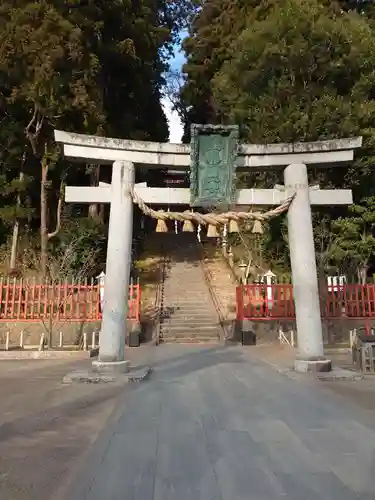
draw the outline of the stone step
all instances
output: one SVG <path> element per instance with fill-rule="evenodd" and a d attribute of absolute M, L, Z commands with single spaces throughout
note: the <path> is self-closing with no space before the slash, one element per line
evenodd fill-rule
<path fill-rule="evenodd" d="M 186 297 L 193 297 L 197 295 L 197 294 L 205 296 L 209 296 L 209 291 L 207 287 L 192 287 L 191 289 L 188 283 L 181 283 L 181 284 L 170 286 L 164 286 L 164 293 L 173 295 L 177 298 L 179 298 L 182 300 Z M 175 295 L 177 293 L 180 295 Z"/>
<path fill-rule="evenodd" d="M 185 304 L 189 304 L 200 303 L 203 301 L 208 302 L 212 302 L 212 299 L 210 295 L 199 291 L 197 291 L 194 293 L 188 293 L 187 295 L 183 289 L 181 290 L 175 290 L 169 292 L 164 290 L 164 298 L 168 298 L 169 301 L 174 303 L 178 305 Z"/>
<path fill-rule="evenodd" d="M 190 331 L 185 329 L 177 330 L 166 330 L 162 329 L 162 333 L 163 337 L 193 337 L 191 338 L 200 337 L 215 337 L 219 334 L 220 330 L 217 326 L 216 328 L 212 328 L 209 330 L 194 330 Z"/>
<path fill-rule="evenodd" d="M 193 302 L 189 303 L 183 303 L 179 304 L 173 301 L 168 302 L 165 297 L 164 299 L 163 306 L 165 310 L 168 310 L 176 312 L 197 314 L 207 312 L 207 311 L 211 312 L 215 312 L 216 310 L 213 304 L 208 301 L 206 303 L 201 301 L 194 303 Z"/>
<path fill-rule="evenodd" d="M 193 300 L 206 299 L 211 297 L 208 290 L 203 289 L 199 289 L 187 290 L 187 285 L 179 287 L 174 287 L 170 289 L 164 287 L 164 295 L 169 297 L 174 300 L 180 302 L 185 302 L 189 300 Z"/>
<path fill-rule="evenodd" d="M 188 332 L 174 332 L 172 333 L 162 332 L 162 338 L 185 338 L 198 339 L 200 338 L 215 339 L 220 337 L 219 332 L 219 331 L 215 330 L 217 331 L 207 334 L 208 333 L 195 334 L 191 334 Z"/>
<path fill-rule="evenodd" d="M 216 309 L 211 304 L 207 307 L 203 307 L 202 303 L 198 304 L 193 304 L 190 306 L 183 305 L 177 307 L 175 304 L 167 303 L 165 300 L 163 304 L 164 311 L 171 314 L 194 315 L 216 315 Z"/>
<path fill-rule="evenodd" d="M 172 337 L 168 338 L 159 340 L 161 344 L 208 344 L 206 345 L 215 344 L 219 344 L 220 342 L 220 338 L 215 339 L 207 338 L 202 337 L 194 339 L 188 338 L 175 338 Z"/>
<path fill-rule="evenodd" d="M 174 314 L 162 316 L 164 322 L 185 323 L 189 324 L 193 323 L 198 324 L 208 323 L 208 322 L 217 324 L 219 321 L 218 314 L 208 314 L 208 312 L 205 316 L 201 315 L 198 319 L 194 314 L 186 314 L 182 315 Z"/>
<path fill-rule="evenodd" d="M 167 275 L 165 277 L 165 281 L 171 280 L 172 276 L 173 277 L 177 279 L 186 279 L 187 275 L 193 280 L 194 280 L 198 281 L 199 277 L 200 279 L 204 278 L 203 274 L 201 270 L 196 270 L 192 271 L 192 270 L 181 269 L 181 270 L 172 269 L 168 271 L 167 270 Z"/>
<path fill-rule="evenodd" d="M 178 283 L 170 283 L 172 284 L 165 283 L 164 288 L 165 290 L 169 290 L 172 292 L 176 290 L 183 290 L 186 294 L 190 294 L 194 291 L 197 291 L 203 293 L 207 293 L 208 290 L 206 286 L 202 286 L 202 284 L 201 283 L 197 284 L 190 284 L 186 278 L 184 281 L 182 280 Z"/>
<path fill-rule="evenodd" d="M 166 279 L 170 278 L 171 276 L 175 276 L 181 278 L 183 278 L 184 275 L 189 274 L 192 278 L 197 279 L 199 276 L 202 277 L 204 276 L 202 268 L 198 267 L 188 267 L 182 263 L 181 267 L 173 267 L 167 268 L 167 272 Z"/>
<path fill-rule="evenodd" d="M 195 337 L 206 336 L 210 337 L 212 336 L 216 336 L 221 329 L 216 325 L 216 327 L 207 329 L 198 328 L 194 329 L 183 328 L 162 328 L 161 331 L 164 336 L 180 336 Z"/>
<path fill-rule="evenodd" d="M 176 270 L 180 271 L 184 268 L 194 272 L 198 271 L 202 271 L 202 267 L 197 262 L 197 256 L 192 255 L 188 258 L 183 260 L 181 258 L 177 257 L 176 261 L 172 263 L 169 264 L 168 268 L 171 270 Z"/>
<path fill-rule="evenodd" d="M 202 293 L 206 293 L 208 292 L 208 288 L 206 284 L 202 283 L 190 283 L 188 277 L 184 277 L 186 278 L 177 282 L 177 279 L 175 282 L 171 283 L 166 282 L 164 285 L 164 289 L 167 290 L 174 291 L 177 289 L 182 290 L 187 294 L 192 293 L 192 291 L 197 291 Z"/>
<path fill-rule="evenodd" d="M 204 308 L 200 306 L 189 308 L 179 308 L 171 306 L 164 305 L 163 313 L 165 318 L 173 317 L 177 317 L 177 316 L 181 318 L 185 317 L 190 318 L 199 318 L 197 319 L 206 318 L 217 318 L 218 314 L 214 308 Z"/>
<path fill-rule="evenodd" d="M 194 324 L 195 323 L 167 323 L 163 322 L 162 325 L 163 330 L 172 330 L 195 331 L 209 331 L 220 328 L 219 327 L 219 325 L 216 321 L 216 323 L 210 323 L 212 324 L 207 323 L 203 325 L 198 323 Z"/>
<path fill-rule="evenodd" d="M 211 298 L 211 296 L 208 289 L 205 288 L 193 289 L 192 290 L 188 289 L 188 284 L 184 284 L 183 286 L 175 286 L 172 288 L 164 288 L 164 296 L 168 295 L 172 300 L 179 302 L 185 302 L 189 300 L 196 300 L 208 298 Z"/>
<path fill-rule="evenodd" d="M 219 338 L 220 338 L 219 332 L 213 332 L 212 334 L 208 334 L 202 333 L 198 335 L 192 335 L 188 333 L 190 332 L 174 332 L 172 333 L 162 332 L 162 338 L 167 339 L 167 338 L 172 339 L 170 338 L 177 339 L 187 338 L 192 339 L 202 339 L 200 338 L 211 339 L 215 340 Z"/>
<path fill-rule="evenodd" d="M 217 314 L 209 314 L 209 312 L 203 312 L 200 314 L 189 312 L 181 313 L 181 311 L 176 311 L 178 312 L 173 312 L 169 314 L 167 313 L 161 316 L 165 321 L 193 322 L 197 323 L 210 321 L 217 322 L 218 318 Z"/>
<path fill-rule="evenodd" d="M 201 282 L 192 282 L 190 283 L 188 275 L 187 277 L 186 275 L 184 279 L 177 280 L 173 280 L 173 282 L 168 282 L 167 280 L 164 284 L 164 288 L 173 290 L 176 288 L 183 288 L 187 294 L 190 290 L 194 290 L 207 291 L 208 289 L 206 284 Z"/>
<path fill-rule="evenodd" d="M 218 316 L 217 312 L 214 308 L 210 308 L 206 309 L 202 308 L 189 308 L 179 309 L 172 307 L 164 306 L 163 316 L 165 319 L 178 318 L 179 321 L 183 321 L 185 319 L 189 321 L 194 319 L 196 322 L 208 320 L 217 320 Z"/>
<path fill-rule="evenodd" d="M 170 287 L 164 287 L 164 295 L 169 295 L 173 298 L 181 302 L 183 302 L 188 299 L 196 298 L 198 296 L 207 297 L 211 296 L 208 288 L 194 288 L 190 289 L 188 284 L 186 282 L 182 285 Z"/>
<path fill-rule="evenodd" d="M 212 314 L 216 314 L 216 310 L 213 304 L 207 304 L 207 308 L 202 302 L 189 305 L 184 304 L 179 306 L 174 303 L 169 303 L 164 299 L 163 306 L 164 310 L 172 313 L 176 313 L 178 312 L 182 314 L 206 314 L 204 313 Z"/>
<path fill-rule="evenodd" d="M 209 312 L 211 311 L 201 311 L 197 312 L 191 311 L 173 311 L 171 312 L 165 311 L 162 317 L 165 321 L 174 320 L 175 318 L 179 321 L 187 321 L 185 322 L 193 321 L 198 324 L 201 321 L 208 321 L 208 320 L 217 322 L 217 315 L 215 311 Z"/>
<path fill-rule="evenodd" d="M 181 328 L 174 327 L 176 328 L 162 328 L 161 331 L 163 335 L 174 336 L 181 336 L 181 335 L 189 337 L 191 336 L 195 337 L 204 336 L 216 336 L 221 329 L 217 326 L 214 328 L 204 329 L 200 329 L 196 328 L 196 329 Z"/>
<path fill-rule="evenodd" d="M 207 287 L 190 287 L 188 283 L 182 283 L 178 285 L 174 284 L 171 288 L 170 286 L 164 287 L 164 293 L 168 293 L 183 300 L 186 297 L 193 297 L 197 295 L 197 294 L 205 296 L 209 296 L 209 291 Z M 173 295 L 177 293 L 180 295 Z"/>
<path fill-rule="evenodd" d="M 204 274 L 200 271 L 193 271 L 184 269 L 184 270 L 179 271 L 173 270 L 167 271 L 167 274 L 165 278 L 165 282 L 172 281 L 172 279 L 177 281 L 178 280 L 185 280 L 186 282 L 187 277 L 189 277 L 193 283 L 193 281 L 197 283 L 201 280 L 204 279 Z"/>
<path fill-rule="evenodd" d="M 172 235 L 165 242 L 166 251 L 169 252 L 169 259 L 164 286 L 164 316 L 162 324 L 162 341 L 172 343 L 210 343 L 216 344 L 220 341 L 221 329 L 216 309 L 206 282 L 203 268 L 200 262 L 202 255 L 200 248 L 194 239 L 194 235 L 187 234 L 180 237 Z"/>
<path fill-rule="evenodd" d="M 212 303 L 212 297 L 208 294 L 197 294 L 193 296 L 188 295 L 183 298 L 183 291 L 181 291 L 179 295 L 171 295 L 164 293 L 164 300 L 168 299 L 169 303 L 174 304 L 177 306 L 194 306 L 194 304 L 208 305 Z"/>
<path fill-rule="evenodd" d="M 162 336 L 165 337 L 172 337 L 181 338 L 179 337 L 196 338 L 202 337 L 211 338 L 215 338 L 220 335 L 219 334 L 220 330 L 216 329 L 213 330 L 208 332 L 201 332 L 197 333 L 186 331 L 162 331 Z"/>
<path fill-rule="evenodd" d="M 205 309 L 201 308 L 185 309 L 179 309 L 165 306 L 162 317 L 166 319 L 177 318 L 181 321 L 185 318 L 189 320 L 196 320 L 197 322 L 202 321 L 209 319 L 213 320 L 218 318 L 218 315 L 215 309 Z"/>
<path fill-rule="evenodd" d="M 199 266 L 190 266 L 185 263 L 181 263 L 181 265 L 168 267 L 168 271 L 172 274 L 177 275 L 181 275 L 181 277 L 184 273 L 188 273 L 194 276 L 199 276 L 199 275 L 203 276 L 203 269 Z"/>
<path fill-rule="evenodd" d="M 167 268 L 170 273 L 176 275 L 181 275 L 181 277 L 184 273 L 188 273 L 192 275 L 192 276 L 196 276 L 203 275 L 203 269 L 199 266 L 188 266 L 187 264 L 181 263 L 181 265 L 179 266 L 175 266 L 169 267 Z"/>
<path fill-rule="evenodd" d="M 200 284 L 201 287 L 204 283 L 200 280 L 204 280 L 204 276 L 200 273 L 193 273 L 185 270 L 185 271 L 180 273 L 176 273 L 172 271 L 165 281 L 166 284 L 170 279 L 172 282 L 172 279 L 176 281 L 177 282 L 186 282 L 187 279 L 191 280 L 191 284 Z"/>
<path fill-rule="evenodd" d="M 163 324 L 167 325 L 170 324 L 177 325 L 175 324 L 182 325 L 209 326 L 215 324 L 219 324 L 219 319 L 217 315 L 205 316 L 206 317 L 197 318 L 193 316 L 185 317 L 187 316 L 178 316 L 172 315 L 170 316 L 166 316 L 162 317 Z"/>

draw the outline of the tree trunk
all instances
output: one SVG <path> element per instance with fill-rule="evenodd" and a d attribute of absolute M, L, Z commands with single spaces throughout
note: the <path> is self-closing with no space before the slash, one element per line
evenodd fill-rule
<path fill-rule="evenodd" d="M 98 216 L 98 206 L 95 202 L 95 204 L 90 204 L 89 206 L 89 210 L 88 212 L 90 217 L 93 218 L 97 218 Z"/>
<path fill-rule="evenodd" d="M 326 315 L 325 304 L 327 304 L 328 293 L 328 289 L 325 270 L 325 265 L 324 261 L 318 258 L 317 261 L 318 283 L 318 287 L 320 300 L 320 304 L 322 309 L 321 312 L 323 317 L 327 316 Z"/>
<path fill-rule="evenodd" d="M 47 159 L 43 158 L 41 166 L 41 179 L 40 206 L 41 210 L 40 225 L 41 249 L 40 258 L 40 264 L 42 277 L 45 278 L 47 274 L 47 261 L 48 257 L 47 253 L 48 241 L 47 213 L 47 184 L 48 168 Z"/>
<path fill-rule="evenodd" d="M 367 280 L 367 276 L 368 266 L 369 265 L 365 264 L 360 267 L 359 267 L 357 271 L 360 284 L 363 285 L 365 285 Z"/>
<path fill-rule="evenodd" d="M 90 186 L 95 187 L 99 185 L 100 166 L 98 165 L 91 165 L 90 182 Z M 98 218 L 99 214 L 98 204 L 94 203 L 89 205 L 89 211 L 88 209 L 89 217 L 95 218 Z"/>
<path fill-rule="evenodd" d="M 16 218 L 13 228 L 12 243 L 11 248 L 10 267 L 10 271 L 14 271 L 16 269 L 17 255 L 17 251 L 19 231 L 19 220 L 20 219 Z M 23 182 L 24 178 L 23 166 L 25 161 L 26 155 L 24 154 L 22 162 L 21 170 L 19 178 L 21 184 Z M 21 204 L 21 198 L 19 193 L 17 199 L 17 209 L 19 209 Z"/>
<path fill-rule="evenodd" d="M 16 268 L 17 253 L 17 249 L 19 230 L 19 222 L 17 218 L 16 220 L 13 227 L 12 243 L 11 248 L 10 267 L 10 271 L 14 271 Z"/>
<path fill-rule="evenodd" d="M 104 204 L 100 204 L 99 207 L 99 217 L 102 222 L 104 221 L 105 215 L 105 206 Z"/>

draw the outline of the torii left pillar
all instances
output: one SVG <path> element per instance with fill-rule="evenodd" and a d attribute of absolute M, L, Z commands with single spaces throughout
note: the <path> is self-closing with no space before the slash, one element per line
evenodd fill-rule
<path fill-rule="evenodd" d="M 111 189 L 111 200 L 108 239 L 104 301 L 102 325 L 100 334 L 99 359 L 93 362 L 93 368 L 101 372 L 128 372 L 130 362 L 125 360 L 125 341 L 127 325 L 127 319 L 129 284 L 129 278 L 130 274 L 133 224 L 133 203 L 130 191 L 134 184 L 134 164 L 127 161 L 117 161 L 113 163 Z"/>

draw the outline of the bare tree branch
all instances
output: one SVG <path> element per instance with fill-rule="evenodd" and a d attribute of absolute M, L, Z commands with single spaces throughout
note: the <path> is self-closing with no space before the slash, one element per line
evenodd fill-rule
<path fill-rule="evenodd" d="M 32 117 L 28 124 L 25 128 L 25 134 L 31 145 L 34 155 L 37 155 L 37 144 L 39 136 L 43 126 L 44 119 L 44 115 L 40 111 L 36 103 L 34 103 L 34 109 Z M 34 128 L 34 131 L 31 129 Z"/>
<path fill-rule="evenodd" d="M 55 230 L 47 235 L 48 240 L 56 236 L 59 232 L 61 228 L 61 216 L 63 204 L 63 198 L 64 182 L 62 181 L 60 185 L 60 191 L 57 209 L 56 220 L 56 226 Z"/>

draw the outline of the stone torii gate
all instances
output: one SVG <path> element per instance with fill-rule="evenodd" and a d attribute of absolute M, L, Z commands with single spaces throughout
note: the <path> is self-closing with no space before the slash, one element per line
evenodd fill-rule
<path fill-rule="evenodd" d="M 134 168 L 171 168 L 184 171 L 190 167 L 197 153 L 193 146 L 106 138 L 71 133 L 55 130 L 55 141 L 62 144 L 65 157 L 73 160 L 112 165 L 112 180 L 110 185 L 101 184 L 97 187 L 66 187 L 65 202 L 90 203 L 110 203 L 110 212 L 106 272 L 106 287 L 98 362 L 94 362 L 95 369 L 126 371 L 129 363 L 124 359 L 124 348 L 126 328 L 127 299 L 131 258 L 133 203 L 130 191 L 134 188 L 138 196 L 147 204 L 193 205 L 198 206 L 206 205 L 195 196 L 194 204 L 191 190 L 182 188 L 155 188 L 134 184 Z M 308 187 L 307 167 L 336 166 L 354 159 L 354 149 L 361 147 L 362 138 L 355 138 L 305 143 L 258 145 L 249 144 L 236 146 L 237 154 L 235 161 L 237 169 L 259 171 L 284 167 L 284 186 L 278 186 L 274 189 L 242 189 L 234 193 L 232 203 L 239 205 L 253 205 L 268 206 L 281 204 L 291 195 L 296 194 L 288 212 L 288 233 L 294 292 L 299 352 L 295 362 L 295 369 L 301 371 L 314 369 L 329 370 L 331 363 L 324 359 L 323 340 L 311 212 L 311 205 L 348 205 L 352 203 L 352 190 L 320 190 L 317 186 Z M 215 133 L 215 127 L 210 127 L 211 132 Z"/>

